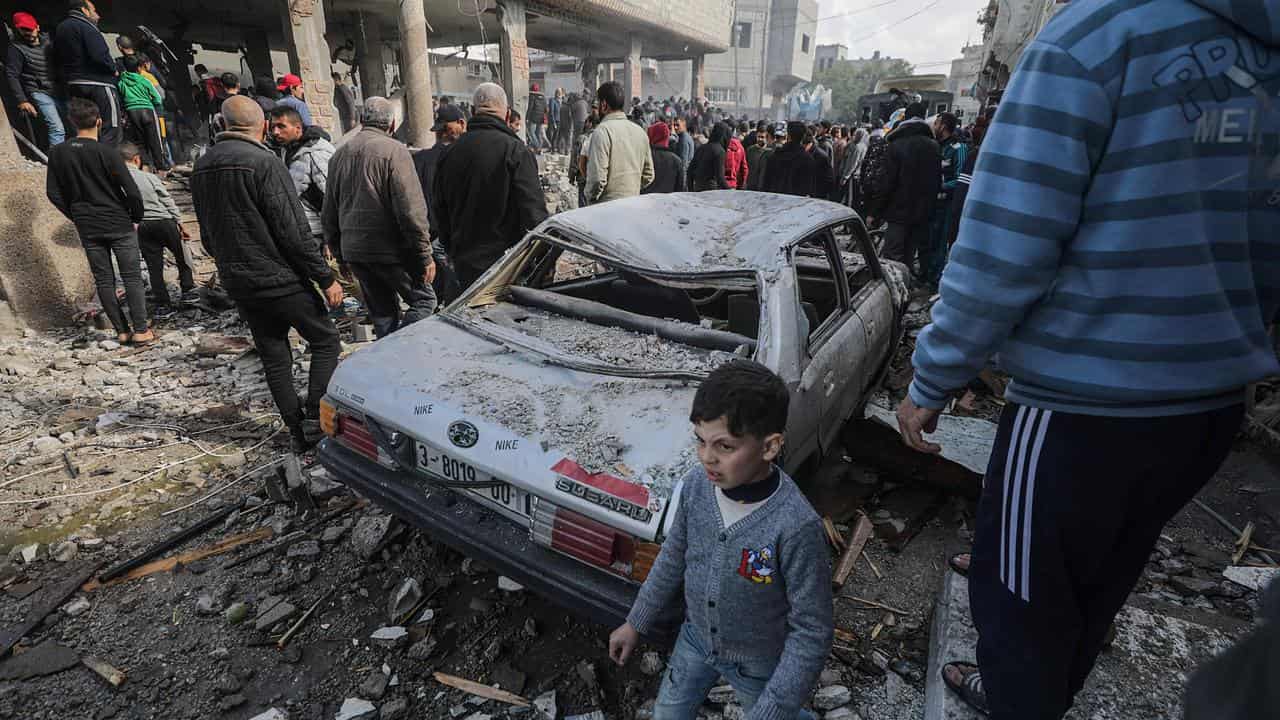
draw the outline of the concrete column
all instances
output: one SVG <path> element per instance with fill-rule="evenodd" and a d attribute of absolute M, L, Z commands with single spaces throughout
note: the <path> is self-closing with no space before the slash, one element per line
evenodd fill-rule
<path fill-rule="evenodd" d="M 528 49 L 526 38 L 526 21 L 525 0 L 497 0 L 498 18 L 501 26 L 500 49 L 502 83 L 507 93 L 510 107 L 516 110 L 524 117 L 527 109 L 530 80 Z"/>
<path fill-rule="evenodd" d="M 589 57 L 582 60 L 582 71 L 583 89 L 589 96 L 588 101 L 590 102 L 599 86 L 599 61 Z"/>
<path fill-rule="evenodd" d="M 705 56 L 699 56 L 691 58 L 692 71 L 691 78 L 691 84 L 692 100 L 703 98 L 706 94 L 704 69 L 705 67 Z"/>
<path fill-rule="evenodd" d="M 641 63 L 642 41 L 638 36 L 632 35 L 628 38 L 627 53 L 624 59 L 624 87 L 626 103 L 630 103 L 634 97 L 642 97 L 642 70 Z"/>
<path fill-rule="evenodd" d="M 0 166 L 9 167 L 22 166 L 24 160 L 14 136 L 14 132 L 7 113 L 4 108 L 0 107 Z M 74 136 L 75 130 L 68 126 L 68 138 Z M 37 134 L 43 126 L 39 124 L 33 124 L 37 129 Z"/>
<path fill-rule="evenodd" d="M 386 71 L 383 54 L 384 42 L 380 24 L 376 16 L 367 15 L 362 11 L 357 14 L 356 23 L 355 40 L 358 70 L 363 97 L 388 95 Z"/>
<path fill-rule="evenodd" d="M 432 98 L 427 27 L 423 0 L 400 0 L 399 30 L 401 41 L 401 77 L 405 88 L 404 119 L 410 146 L 426 148 L 433 146 L 436 138 L 430 129 L 433 125 Z"/>
<path fill-rule="evenodd" d="M 270 51 L 270 47 L 266 30 L 258 28 L 245 28 L 244 33 L 248 64 L 253 77 L 249 83 L 251 87 L 258 76 L 269 76 L 274 80 L 275 76 Z"/>
<path fill-rule="evenodd" d="M 333 105 L 332 69 L 328 44 L 324 37 L 326 28 L 324 9 L 321 0 L 282 0 L 284 34 L 287 42 L 291 68 L 302 79 L 306 101 L 314 122 L 332 134 L 340 130 Z"/>

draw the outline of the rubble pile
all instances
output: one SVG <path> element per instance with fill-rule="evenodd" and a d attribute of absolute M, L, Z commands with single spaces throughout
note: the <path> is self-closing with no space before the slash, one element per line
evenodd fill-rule
<path fill-rule="evenodd" d="M 548 212 L 553 214 L 578 208 L 578 189 L 570 180 L 569 165 L 571 160 L 570 156 L 550 153 L 543 153 L 537 156 L 539 166 L 541 183 L 543 188 Z"/>

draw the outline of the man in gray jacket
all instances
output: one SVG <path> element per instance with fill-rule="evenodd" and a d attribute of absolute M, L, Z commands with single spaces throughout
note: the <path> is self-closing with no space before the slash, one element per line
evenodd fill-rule
<path fill-rule="evenodd" d="M 588 203 L 593 204 L 639 195 L 642 188 L 652 183 L 655 176 L 653 161 L 646 131 L 627 118 L 624 112 L 625 96 L 621 85 L 616 82 L 606 82 L 597 93 L 602 119 L 592 134 L 587 166 L 585 195 Z"/>
<path fill-rule="evenodd" d="M 323 234 L 332 253 L 340 263 L 349 266 L 362 288 L 376 336 L 381 338 L 406 325 L 430 316 L 438 303 L 431 283 L 436 271 L 429 234 L 427 204 L 408 148 L 393 138 L 392 104 L 385 98 L 376 96 L 366 99 L 362 111 L 363 129 L 332 156 L 322 212 Z M 400 300 L 410 307 L 402 316 Z"/>

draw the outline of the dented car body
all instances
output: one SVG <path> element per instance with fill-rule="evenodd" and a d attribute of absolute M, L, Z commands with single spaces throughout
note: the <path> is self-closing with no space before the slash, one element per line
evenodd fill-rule
<path fill-rule="evenodd" d="M 596 620 L 621 619 L 657 554 L 682 478 L 697 461 L 688 413 L 698 381 L 732 357 L 750 357 L 778 372 L 792 393 L 784 467 L 793 473 L 833 447 L 845 420 L 860 410 L 884 373 L 899 338 L 906 297 L 905 267 L 878 260 L 859 216 L 839 204 L 780 195 L 727 191 L 636 197 L 555 215 L 526 236 L 451 306 L 352 355 L 337 369 L 321 409 L 328 438 L 321 444 L 320 461 L 344 481 L 400 517 L 528 587 Z"/>

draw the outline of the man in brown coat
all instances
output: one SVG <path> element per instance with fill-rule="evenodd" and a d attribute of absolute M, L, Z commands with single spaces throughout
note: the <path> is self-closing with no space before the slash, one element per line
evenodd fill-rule
<path fill-rule="evenodd" d="M 363 129 L 336 152 L 329 163 L 329 172 L 322 212 L 322 222 L 327 246 L 342 265 L 349 267 L 361 285 L 376 336 L 381 338 L 404 326 L 430 316 L 438 303 L 431 283 L 436 271 L 429 234 L 427 206 L 408 147 L 393 138 L 392 104 L 386 98 L 374 96 L 365 101 L 361 115 Z M 402 316 L 400 309 L 401 299 L 410 307 Z"/>

